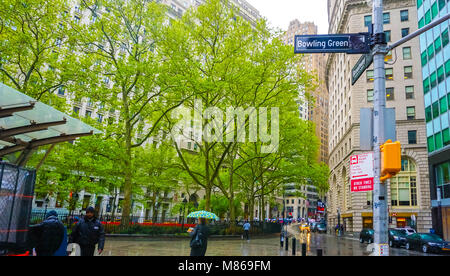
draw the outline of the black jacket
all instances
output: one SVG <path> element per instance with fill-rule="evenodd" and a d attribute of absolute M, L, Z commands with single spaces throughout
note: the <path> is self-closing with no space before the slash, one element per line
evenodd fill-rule
<path fill-rule="evenodd" d="M 191 248 L 191 255 L 189 256 L 205 256 L 207 248 L 207 241 L 209 234 L 209 228 L 205 225 L 200 224 L 195 227 L 195 228 L 191 235 L 191 243 L 200 232 L 199 238 L 202 240 L 202 247 L 198 248 Z"/>
<path fill-rule="evenodd" d="M 85 217 L 78 222 L 74 227 L 70 236 L 69 243 L 76 243 L 81 246 L 86 245 L 94 245 L 98 243 L 98 248 L 103 250 L 105 241 L 105 236 L 104 227 L 98 219 L 94 218 L 90 220 Z"/>
<path fill-rule="evenodd" d="M 30 227 L 30 238 L 31 248 L 35 248 L 38 256 L 52 256 L 60 247 L 64 237 L 65 230 L 64 225 L 60 222 L 56 216 L 50 216 L 40 224 L 36 225 Z"/>

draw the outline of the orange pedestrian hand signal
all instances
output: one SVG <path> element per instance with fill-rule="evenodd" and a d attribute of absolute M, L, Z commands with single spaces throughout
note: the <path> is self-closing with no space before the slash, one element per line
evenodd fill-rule
<path fill-rule="evenodd" d="M 388 140 L 386 143 L 380 146 L 381 152 L 381 176 L 380 180 L 383 182 L 388 179 L 393 177 L 401 171 L 401 144 L 399 141 L 395 142 Z"/>

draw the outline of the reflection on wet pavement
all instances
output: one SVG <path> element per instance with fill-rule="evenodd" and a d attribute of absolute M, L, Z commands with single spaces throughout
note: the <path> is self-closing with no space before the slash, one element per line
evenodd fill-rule
<path fill-rule="evenodd" d="M 323 256 L 367 256 L 371 253 L 367 251 L 368 243 L 360 244 L 358 239 L 349 237 L 338 237 L 328 234 L 306 233 L 300 233 L 292 226 L 289 231 L 292 235 L 288 241 L 289 243 L 288 250 L 280 247 L 280 239 L 279 235 L 275 235 L 266 237 L 251 237 L 251 240 L 232 239 L 228 238 L 224 239 L 217 238 L 209 239 L 206 256 L 292 256 L 292 246 L 293 236 L 296 240 L 296 256 L 302 256 L 302 244 L 305 243 L 307 248 L 306 256 L 317 256 L 317 249 L 323 249 Z M 104 251 L 103 256 L 190 256 L 189 239 L 164 239 L 134 238 L 107 238 Z M 409 251 L 403 248 L 391 248 L 390 253 L 391 256 L 434 255 L 436 254 L 423 254 L 417 251 Z"/>

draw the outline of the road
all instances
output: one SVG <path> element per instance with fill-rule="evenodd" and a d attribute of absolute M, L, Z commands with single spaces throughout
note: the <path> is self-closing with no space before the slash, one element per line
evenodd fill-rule
<path fill-rule="evenodd" d="M 163 239 L 141 238 L 107 238 L 104 253 L 101 255 L 108 256 L 189 256 L 190 252 L 189 239 Z M 280 247 L 280 242 L 279 235 L 264 237 L 251 237 L 250 241 L 238 239 L 209 239 L 206 256 L 292 256 L 292 236 L 289 240 L 289 245 L 288 250 Z M 323 256 L 369 256 L 370 252 L 367 251 L 367 243 L 361 244 L 357 238 L 345 237 L 337 237 L 332 235 L 312 233 L 308 234 L 301 234 L 296 231 L 296 226 L 291 226 L 290 231 L 296 237 L 296 256 L 302 256 L 302 243 L 306 243 L 307 247 L 307 256 L 317 256 L 317 249 L 323 249 Z M 403 248 L 390 248 L 390 256 L 436 256 L 436 254 L 426 254 L 416 251 L 409 251 Z"/>
<path fill-rule="evenodd" d="M 297 239 L 297 248 L 298 252 L 297 255 L 301 254 L 301 244 L 305 243 L 307 247 L 307 256 L 317 256 L 317 249 L 323 249 L 323 256 L 369 256 L 371 252 L 368 249 L 368 243 L 360 244 L 358 237 L 338 237 L 328 234 L 308 233 L 310 234 L 303 233 L 299 233 L 297 226 L 294 225 L 289 228 L 289 232 Z M 426 254 L 418 251 L 407 250 L 404 248 L 390 248 L 390 256 L 437 256 L 439 255 L 430 253 Z M 292 240 L 291 240 L 289 246 L 292 246 Z"/>

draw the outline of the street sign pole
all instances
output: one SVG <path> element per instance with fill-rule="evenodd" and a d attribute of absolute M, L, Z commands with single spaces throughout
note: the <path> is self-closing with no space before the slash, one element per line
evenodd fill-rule
<path fill-rule="evenodd" d="M 373 50 L 374 58 L 374 147 L 374 174 L 373 213 L 374 237 L 375 255 L 389 255 L 388 243 L 388 236 L 387 193 L 386 184 L 380 181 L 381 173 L 381 156 L 380 147 L 385 141 L 384 119 L 386 103 L 385 65 L 384 63 L 386 43 L 384 38 L 383 21 L 383 0 L 373 0 L 374 36 L 375 42 L 375 46 Z"/>

